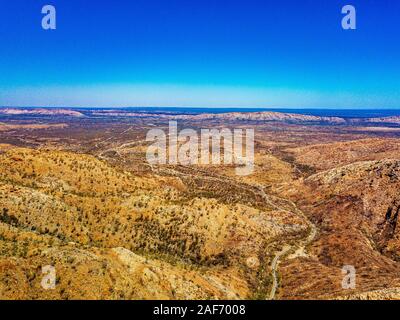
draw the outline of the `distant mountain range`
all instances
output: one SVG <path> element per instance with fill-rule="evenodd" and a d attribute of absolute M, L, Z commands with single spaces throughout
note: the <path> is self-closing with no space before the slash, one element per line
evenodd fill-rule
<path fill-rule="evenodd" d="M 157 119 L 176 120 L 214 120 L 237 121 L 277 122 L 294 123 L 320 123 L 336 125 L 366 124 L 368 123 L 381 124 L 400 125 L 400 116 L 375 117 L 369 118 L 351 118 L 324 116 L 309 115 L 290 113 L 269 111 L 253 112 L 238 112 L 216 113 L 187 114 L 183 112 L 180 114 L 176 110 L 174 113 L 162 112 L 143 112 L 137 111 L 133 112 L 129 110 L 121 109 L 88 109 L 84 111 L 80 111 L 68 108 L 0 108 L 0 115 L 31 116 L 59 116 L 82 117 L 86 116 L 103 117 L 129 117 Z"/>
<path fill-rule="evenodd" d="M 32 115 L 53 116 L 69 116 L 80 117 L 84 115 L 80 112 L 74 110 L 61 108 L 57 109 L 37 108 L 31 108 L 27 109 L 19 108 L 4 108 L 0 109 L 0 114 L 9 115 Z"/>

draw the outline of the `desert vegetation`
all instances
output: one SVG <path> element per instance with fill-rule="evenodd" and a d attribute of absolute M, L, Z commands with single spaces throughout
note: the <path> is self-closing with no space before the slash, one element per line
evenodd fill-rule
<path fill-rule="evenodd" d="M 373 297 L 398 298 L 400 246 L 397 224 L 399 209 L 399 132 L 391 127 L 381 130 L 369 130 L 367 121 L 349 123 L 336 118 L 320 118 L 272 114 L 205 116 L 176 116 L 184 125 L 196 129 L 224 124 L 255 128 L 255 168 L 252 176 L 237 176 L 232 165 L 180 165 L 150 166 L 145 159 L 146 147 L 145 134 L 151 126 L 165 126 L 169 116 L 108 114 L 89 115 L 70 112 L 52 115 L 38 114 L 36 119 L 23 120 L 25 115 L 8 112 L 0 127 L 0 299 L 297 299 L 316 298 L 365 299 Z M 349 264 L 357 269 L 357 288 L 349 290 L 342 289 L 342 267 Z M 57 276 L 55 290 L 45 290 L 41 284 L 43 278 L 42 266 L 55 266 Z M 57 119 L 61 114 L 71 116 L 63 119 Z M 377 120 L 369 126 L 377 128 Z"/>

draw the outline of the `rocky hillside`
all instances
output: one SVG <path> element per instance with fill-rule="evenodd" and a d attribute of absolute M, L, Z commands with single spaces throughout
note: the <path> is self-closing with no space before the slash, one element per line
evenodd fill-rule
<path fill-rule="evenodd" d="M 283 214 L 265 205 L 252 206 L 259 196 L 254 192 L 249 191 L 247 196 L 255 199 L 230 197 L 228 204 L 224 199 L 226 192 L 217 192 L 218 181 L 211 183 L 194 181 L 202 191 L 197 196 L 191 188 L 190 193 L 180 178 L 155 176 L 141 177 L 116 168 L 91 156 L 54 150 L 37 150 L 7 147 L 0 156 L 0 271 L 0 298 L 43 298 L 136 299 L 157 298 L 161 299 L 178 298 L 249 298 L 255 294 L 260 276 L 257 263 L 254 270 L 246 261 L 251 258 L 261 261 L 265 258 L 265 246 L 274 239 L 284 237 L 301 232 L 305 228 L 301 219 L 290 212 Z M 43 265 L 55 266 L 59 275 L 57 291 L 44 291 L 40 285 L 41 276 L 40 271 Z M 213 187 L 214 198 L 207 196 Z M 231 194 L 235 187 L 227 187 Z"/>
<path fill-rule="evenodd" d="M 311 254 L 306 258 L 299 258 L 286 261 L 283 269 L 283 296 L 288 298 L 309 297 L 331 298 L 341 296 L 368 297 L 367 292 L 390 287 L 396 287 L 400 285 L 399 271 L 400 251 L 400 230 L 397 225 L 400 208 L 399 196 L 400 182 L 400 160 L 382 160 L 376 161 L 358 162 L 315 174 L 306 179 L 300 192 L 292 197 L 301 198 L 302 207 L 319 230 L 318 236 L 309 249 Z M 357 287 L 353 290 L 345 290 L 341 287 L 342 275 L 341 270 L 344 265 L 351 265 L 355 267 L 357 276 Z M 306 284 L 301 284 L 303 279 L 308 279 Z"/>

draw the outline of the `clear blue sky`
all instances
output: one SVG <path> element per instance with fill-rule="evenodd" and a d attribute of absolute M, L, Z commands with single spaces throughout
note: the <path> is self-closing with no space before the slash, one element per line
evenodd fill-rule
<path fill-rule="evenodd" d="M 261 1 L 249 0 L 117 0 L 113 1 L 79 0 L 0 0 L 0 105 L 89 106 L 183 106 L 235 107 L 400 108 L 400 1 L 396 0 L 265 0 Z M 41 7 L 46 4 L 53 4 L 57 10 L 57 30 L 45 32 L 41 27 Z M 344 31 L 341 27 L 341 7 L 351 3 L 357 8 L 357 30 Z"/>

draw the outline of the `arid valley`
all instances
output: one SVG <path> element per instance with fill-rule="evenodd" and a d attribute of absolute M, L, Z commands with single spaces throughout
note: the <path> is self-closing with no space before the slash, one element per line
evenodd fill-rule
<path fill-rule="evenodd" d="M 202 113 L 134 111 L 125 109 L 53 109 L 1 108 L 0 113 L 0 299 L 400 299 L 400 230 L 397 225 L 400 208 L 400 117 L 356 118 L 326 117 L 264 111 L 260 112 Z M 255 133 L 255 165 L 252 174 L 238 177 L 232 165 L 150 165 L 146 159 L 146 133 L 153 128 L 165 128 L 172 119 L 182 128 L 253 128 Z M 42 287 L 42 268 L 49 265 L 56 269 L 56 285 L 50 291 Z M 343 288 L 343 266 L 353 266 L 357 274 L 354 288 Z"/>

